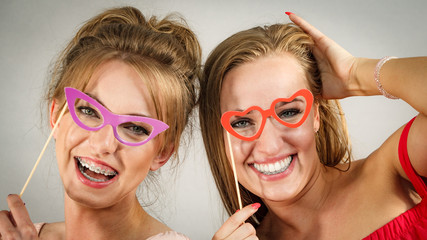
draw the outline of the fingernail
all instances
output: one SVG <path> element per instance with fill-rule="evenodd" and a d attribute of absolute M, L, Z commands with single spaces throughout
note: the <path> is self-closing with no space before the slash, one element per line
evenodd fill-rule
<path fill-rule="evenodd" d="M 290 15 L 295 13 L 289 12 L 285 12 L 286 15 L 287 13 L 288 17 Z"/>
<path fill-rule="evenodd" d="M 257 209 L 262 205 L 259 203 L 255 203 L 251 205 L 253 209 Z"/>
<path fill-rule="evenodd" d="M 239 212 L 240 210 L 241 209 L 237 209 L 235 213 Z"/>

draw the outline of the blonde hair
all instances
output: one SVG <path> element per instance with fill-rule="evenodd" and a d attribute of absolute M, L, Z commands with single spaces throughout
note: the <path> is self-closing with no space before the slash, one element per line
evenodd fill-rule
<path fill-rule="evenodd" d="M 322 83 L 317 65 L 311 50 L 314 44 L 312 39 L 298 27 L 292 24 L 276 24 L 271 26 L 257 27 L 236 33 L 218 45 L 208 57 L 201 77 L 199 107 L 199 114 L 202 134 L 211 170 L 225 208 L 229 215 L 233 214 L 238 207 L 237 195 L 233 180 L 233 173 L 225 152 L 225 147 L 222 128 L 220 124 L 221 113 L 220 108 L 220 93 L 224 76 L 233 68 L 248 62 L 254 61 L 261 57 L 287 52 L 295 56 L 305 72 L 309 88 L 315 97 L 319 106 L 320 120 L 320 128 L 316 137 L 316 147 L 321 163 L 330 167 L 334 167 L 339 163 L 351 160 L 351 151 L 343 115 L 338 101 L 332 100 L 326 100 L 321 97 L 322 89 Z M 239 184 L 244 206 L 254 202 L 262 203 L 261 199 Z M 263 203 L 261 207 L 249 221 L 256 226 L 260 223 L 268 210 Z"/>
<path fill-rule="evenodd" d="M 153 16 L 147 21 L 143 14 L 137 9 L 132 7 L 122 7 L 107 10 L 86 22 L 80 29 L 59 56 L 54 66 L 51 81 L 48 87 L 45 99 L 49 104 L 54 99 L 61 104 L 65 104 L 64 87 L 72 87 L 84 90 L 95 69 L 101 64 L 111 60 L 120 60 L 134 68 L 140 75 L 148 89 L 155 106 L 159 120 L 169 125 L 169 129 L 160 135 L 162 147 L 159 151 L 163 151 L 169 143 L 173 143 L 175 156 L 177 156 L 177 151 L 183 131 L 189 121 L 190 114 L 196 103 L 196 91 L 195 82 L 200 73 L 201 50 L 196 36 L 188 27 L 183 18 L 175 15 L 170 15 L 160 20 Z"/>

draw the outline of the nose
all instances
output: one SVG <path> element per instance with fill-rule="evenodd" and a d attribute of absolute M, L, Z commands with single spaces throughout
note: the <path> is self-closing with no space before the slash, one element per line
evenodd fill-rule
<path fill-rule="evenodd" d="M 280 151 L 282 148 L 284 140 L 283 137 L 283 129 L 279 127 L 274 123 L 275 119 L 269 117 L 266 121 L 264 128 L 261 133 L 259 137 L 255 140 L 256 144 L 254 149 L 254 153 L 260 156 L 255 156 L 261 158 L 269 156 L 274 156 L 280 153 Z"/>
<path fill-rule="evenodd" d="M 95 154 L 104 155 L 110 154 L 115 152 L 118 146 L 118 141 L 115 137 L 114 134 L 113 127 L 109 125 L 107 125 L 97 131 L 92 132 L 90 136 L 89 141 L 91 147 L 95 152 Z"/>

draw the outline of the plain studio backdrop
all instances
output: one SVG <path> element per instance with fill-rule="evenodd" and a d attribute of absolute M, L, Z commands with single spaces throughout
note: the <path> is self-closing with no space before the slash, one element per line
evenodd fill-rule
<path fill-rule="evenodd" d="M 303 1 L 280 0 L 275 1 L 249 0 L 182 1 L 164 0 L 138 1 L 69 1 L 47 0 L 30 1 L 0 0 L 0 110 L 1 114 L 0 131 L 0 209 L 8 209 L 6 198 L 9 193 L 19 193 L 37 158 L 49 133 L 46 110 L 40 106 L 43 87 L 48 78 L 48 67 L 83 22 L 110 7 L 129 5 L 137 7 L 147 16 L 156 15 L 162 17 L 171 12 L 177 12 L 183 15 L 198 36 L 203 49 L 203 59 L 221 41 L 235 32 L 259 25 L 290 22 L 284 12 L 291 11 L 303 17 L 354 55 L 363 57 L 378 58 L 389 55 L 403 57 L 427 55 L 426 0 L 412 1 L 390 0 L 365 1 L 319 0 Z M 188 137 L 180 152 L 182 163 L 175 172 L 169 172 L 168 167 L 162 169 L 159 181 L 160 188 L 155 187 L 141 195 L 159 199 L 146 208 L 152 213 L 172 228 L 187 235 L 193 239 L 209 239 L 225 220 L 223 208 L 209 169 L 198 124 L 195 120 L 193 135 Z M 395 130 L 416 115 L 416 111 L 401 100 L 389 100 L 381 96 L 368 97 L 358 97 L 342 100 L 356 159 L 365 157 L 375 149 Z M 63 189 L 58 173 L 54 150 L 54 141 L 52 141 L 23 197 L 33 222 L 51 222 L 63 220 Z"/>

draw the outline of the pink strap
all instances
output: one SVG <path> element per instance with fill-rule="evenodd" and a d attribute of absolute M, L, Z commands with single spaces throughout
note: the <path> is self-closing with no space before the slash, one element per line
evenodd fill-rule
<path fill-rule="evenodd" d="M 38 236 L 40 236 L 40 234 L 41 230 L 46 223 L 35 223 L 34 226 L 36 229 Z"/>
<path fill-rule="evenodd" d="M 427 188 L 424 182 L 418 174 L 416 173 L 411 164 L 407 150 L 407 141 L 410 127 L 415 119 L 415 116 L 414 118 L 410 120 L 404 128 L 400 138 L 398 150 L 399 158 L 401 165 L 409 179 L 413 185 L 416 191 L 420 196 L 422 198 L 424 198 L 427 194 Z"/>

